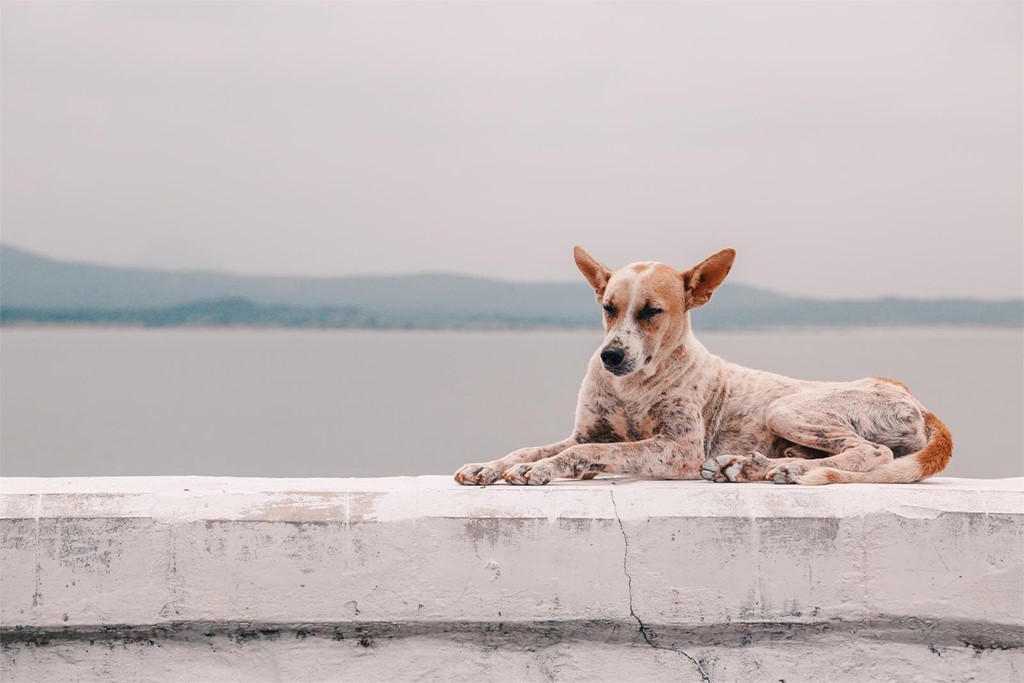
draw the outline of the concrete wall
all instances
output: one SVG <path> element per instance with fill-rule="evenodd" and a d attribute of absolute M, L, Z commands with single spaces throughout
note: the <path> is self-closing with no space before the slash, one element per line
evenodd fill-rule
<path fill-rule="evenodd" d="M 0 479 L 0 595 L 4 680 L 518 680 L 583 679 L 718 681 L 739 680 L 1020 680 L 1024 674 L 1024 480 L 937 479 L 917 485 L 804 487 L 599 479 L 534 488 L 457 486 L 447 477 L 307 480 L 184 478 Z"/>

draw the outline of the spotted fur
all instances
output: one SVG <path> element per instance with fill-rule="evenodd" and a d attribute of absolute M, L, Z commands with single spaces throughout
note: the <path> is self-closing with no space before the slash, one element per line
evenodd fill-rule
<path fill-rule="evenodd" d="M 590 478 L 604 472 L 653 479 L 706 479 L 717 482 L 772 481 L 776 483 L 816 484 L 862 482 L 913 482 L 944 470 L 952 454 L 952 438 L 947 428 L 922 406 L 903 383 L 887 378 L 870 378 L 849 382 L 820 382 L 799 380 L 736 365 L 710 353 L 692 334 L 689 311 L 708 302 L 731 268 L 736 252 L 725 248 L 684 273 L 656 262 L 635 263 L 613 272 L 577 246 L 574 259 L 605 311 L 605 341 L 590 360 L 580 393 L 572 435 L 553 445 L 521 449 L 495 461 L 466 465 L 457 471 L 454 479 L 464 485 L 486 485 L 502 479 L 511 484 L 545 484 L 556 478 Z"/>

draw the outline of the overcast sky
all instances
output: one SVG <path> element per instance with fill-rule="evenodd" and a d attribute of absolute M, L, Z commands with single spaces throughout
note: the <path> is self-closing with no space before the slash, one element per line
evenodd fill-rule
<path fill-rule="evenodd" d="M 249 273 L 337 274 L 447 271 L 533 281 L 577 278 L 570 247 L 579 242 L 611 266 L 651 258 L 684 268 L 725 245 L 739 249 L 734 279 L 790 293 L 827 296 L 1020 296 L 1024 287 L 1024 63 L 1021 2 L 614 3 L 4 2 L 2 8 L 2 240 L 61 258 L 128 264 L 220 268 Z"/>

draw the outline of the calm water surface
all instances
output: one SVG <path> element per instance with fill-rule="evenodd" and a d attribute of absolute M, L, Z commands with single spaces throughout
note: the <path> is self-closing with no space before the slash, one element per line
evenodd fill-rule
<path fill-rule="evenodd" d="M 290 477 L 380 476 L 449 473 L 465 462 L 494 459 L 517 447 L 553 442 L 570 434 L 576 396 L 588 358 L 601 340 L 601 331 L 486 332 L 411 332 L 267 330 L 6 328 L 0 334 L 0 473 L 6 476 L 203 475 Z M 949 476 L 996 477 L 1023 476 L 1024 340 L 1021 330 L 923 329 L 845 330 L 697 333 L 711 351 L 738 363 L 802 378 L 841 380 L 878 375 L 896 377 L 910 385 L 922 402 L 950 426 L 957 444 Z"/>

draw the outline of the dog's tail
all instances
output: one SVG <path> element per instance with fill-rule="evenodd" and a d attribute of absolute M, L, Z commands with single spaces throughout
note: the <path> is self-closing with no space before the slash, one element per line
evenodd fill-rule
<path fill-rule="evenodd" d="M 810 470 L 796 481 L 801 484 L 858 483 L 912 483 L 935 475 L 945 469 L 952 455 L 953 445 L 952 437 L 947 427 L 934 415 L 924 411 L 925 426 L 928 441 L 922 450 L 896 459 L 867 472 L 851 472 L 826 467 Z"/>

